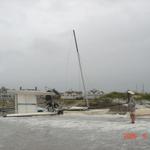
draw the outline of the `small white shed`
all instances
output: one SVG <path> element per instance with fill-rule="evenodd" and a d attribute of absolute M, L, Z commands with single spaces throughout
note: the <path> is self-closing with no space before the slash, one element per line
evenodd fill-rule
<path fill-rule="evenodd" d="M 36 113 L 37 111 L 37 96 L 40 95 L 49 95 L 53 96 L 56 95 L 52 92 L 39 91 L 29 90 L 21 90 L 15 91 L 17 90 L 12 90 L 8 92 L 16 94 L 15 95 L 15 113 Z"/>

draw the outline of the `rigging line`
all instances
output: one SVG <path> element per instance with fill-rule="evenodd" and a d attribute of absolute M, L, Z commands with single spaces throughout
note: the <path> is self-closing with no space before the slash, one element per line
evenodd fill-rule
<path fill-rule="evenodd" d="M 80 69 L 78 67 L 78 86 L 77 86 L 79 91 L 82 91 L 82 85 L 80 73 Z"/>
<path fill-rule="evenodd" d="M 70 61 L 71 53 L 70 48 L 71 50 L 71 44 L 69 44 L 68 45 L 66 49 L 67 57 L 66 56 L 66 61 L 65 74 L 65 86 L 66 84 L 65 89 L 68 90 L 69 90 L 70 86 L 70 82 L 71 80 L 70 76 L 71 76 L 69 71 L 70 69 Z M 72 43 L 70 42 L 72 41 L 70 37 L 69 39 L 69 43 Z"/>
<path fill-rule="evenodd" d="M 127 102 L 123 103 L 120 103 L 112 105 L 100 107 L 103 108 L 107 108 L 117 106 L 127 104 L 129 103 Z"/>
<path fill-rule="evenodd" d="M 82 68 L 86 67 L 85 68 L 87 67 L 84 65 L 85 64 L 87 62 L 85 58 L 81 55 L 80 56 L 80 61 L 82 65 Z M 88 79 L 87 74 L 87 70 L 84 70 L 84 80 L 86 81 L 85 84 L 85 85 L 89 85 L 89 80 L 86 79 Z M 86 91 L 87 93 L 88 89 L 86 86 Z M 80 73 L 80 69 L 79 68 L 79 73 Z M 80 81 L 82 85 L 82 83 L 80 79 Z M 80 78 L 81 79 L 81 74 L 80 77 Z M 84 61 L 85 63 L 83 64 Z"/>

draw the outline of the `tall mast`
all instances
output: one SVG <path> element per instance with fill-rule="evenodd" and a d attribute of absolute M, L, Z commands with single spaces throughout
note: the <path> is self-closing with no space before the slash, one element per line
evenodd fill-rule
<path fill-rule="evenodd" d="M 142 89 L 142 93 L 145 93 L 145 87 L 143 83 Z"/>
<path fill-rule="evenodd" d="M 83 87 L 84 93 L 84 97 L 86 104 L 87 107 L 89 107 L 89 105 L 86 91 L 85 80 L 84 79 L 82 67 L 81 63 L 80 54 L 78 48 L 77 40 L 76 37 L 75 30 L 73 30 L 73 32 L 75 43 L 76 48 L 77 52 L 78 59 L 79 65 L 81 76 Z"/>

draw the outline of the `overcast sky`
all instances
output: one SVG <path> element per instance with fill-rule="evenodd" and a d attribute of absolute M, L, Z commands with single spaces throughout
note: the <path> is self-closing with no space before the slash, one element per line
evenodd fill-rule
<path fill-rule="evenodd" d="M 80 75 L 72 30 L 75 29 L 77 37 L 86 84 L 87 89 L 91 89 L 95 88 L 106 91 L 125 91 L 129 89 L 135 90 L 137 85 L 138 90 L 142 90 L 143 83 L 145 87 L 145 90 L 150 91 L 150 71 L 149 67 L 150 61 L 150 0 L 0 0 L 0 86 L 5 86 L 11 88 L 19 88 L 19 86 L 23 86 L 25 88 L 32 88 L 36 86 L 43 90 L 46 86 L 50 88 L 55 88 L 61 91 L 72 89 L 81 89 L 82 87 Z"/>

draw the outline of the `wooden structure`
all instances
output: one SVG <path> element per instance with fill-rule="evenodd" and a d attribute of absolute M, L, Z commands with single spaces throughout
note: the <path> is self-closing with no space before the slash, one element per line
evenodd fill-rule
<path fill-rule="evenodd" d="M 22 113 L 37 113 L 38 108 L 37 103 L 37 96 L 40 95 L 49 95 L 53 96 L 56 95 L 52 92 L 39 91 L 33 90 L 12 90 L 8 92 L 16 94 L 15 95 L 15 113 L 19 114 Z"/>

